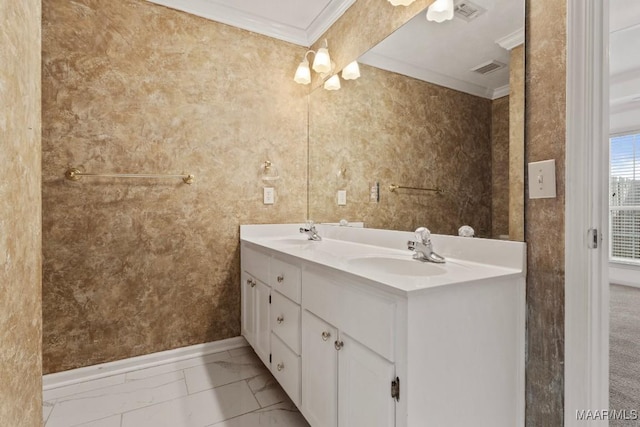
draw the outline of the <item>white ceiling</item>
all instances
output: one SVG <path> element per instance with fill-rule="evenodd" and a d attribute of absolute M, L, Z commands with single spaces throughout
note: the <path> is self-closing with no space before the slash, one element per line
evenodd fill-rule
<path fill-rule="evenodd" d="M 356 0 L 148 0 L 148 1 L 233 26 L 303 46 L 311 46 Z"/>
<path fill-rule="evenodd" d="M 500 40 L 511 35 L 520 40 L 516 45 L 524 41 L 524 0 L 472 0 L 487 11 L 469 23 L 458 17 L 440 24 L 426 20 L 426 12 L 422 12 L 360 58 L 361 62 L 475 95 L 494 99 L 508 94 L 509 72 L 508 67 L 483 75 L 470 71 L 479 65 L 495 60 L 509 65 L 510 51 L 497 44 Z"/>
<path fill-rule="evenodd" d="M 610 99 L 611 127 L 613 132 L 631 130 L 632 127 L 637 130 L 640 125 L 640 0 L 610 0 L 610 50 L 609 54 L 610 82 Z"/>

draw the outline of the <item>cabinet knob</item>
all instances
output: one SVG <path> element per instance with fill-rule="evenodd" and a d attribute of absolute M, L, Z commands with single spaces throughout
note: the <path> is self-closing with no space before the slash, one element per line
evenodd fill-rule
<path fill-rule="evenodd" d="M 277 275 L 277 279 L 278 283 L 282 283 L 284 281 L 284 277 L 283 275 L 279 275 L 278 277 Z"/>
<path fill-rule="evenodd" d="M 278 363 L 277 366 L 277 370 L 280 371 L 284 370 L 284 363 Z"/>
<path fill-rule="evenodd" d="M 331 335 L 330 332 L 326 331 L 323 331 L 321 335 L 323 340 L 323 341 L 327 341 Z"/>
<path fill-rule="evenodd" d="M 279 316 L 278 316 L 276 320 L 278 324 L 279 324 L 283 323 L 284 319 L 284 317 L 285 316 L 281 315 Z"/>
<path fill-rule="evenodd" d="M 248 279 L 247 280 L 247 284 L 251 286 L 251 287 L 255 287 L 256 286 L 256 282 L 252 279 L 250 278 Z"/>
<path fill-rule="evenodd" d="M 342 349 L 344 345 L 343 341 L 336 340 L 334 344 L 336 350 L 338 350 L 338 351 Z"/>

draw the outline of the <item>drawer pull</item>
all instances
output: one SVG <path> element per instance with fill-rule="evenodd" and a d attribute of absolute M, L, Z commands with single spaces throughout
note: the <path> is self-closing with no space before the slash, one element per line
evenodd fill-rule
<path fill-rule="evenodd" d="M 251 287 L 255 287 L 256 286 L 256 282 L 253 279 L 249 278 L 251 279 L 247 279 L 247 284 L 251 286 Z"/>
<path fill-rule="evenodd" d="M 278 283 L 282 283 L 284 281 L 284 277 L 283 275 L 279 275 L 278 277 L 277 275 L 277 281 Z"/>
<path fill-rule="evenodd" d="M 321 335 L 323 340 L 323 341 L 327 341 L 331 335 L 330 332 L 324 331 L 323 331 Z"/>
<path fill-rule="evenodd" d="M 344 345 L 343 341 L 336 340 L 334 344 L 336 350 L 338 350 L 338 351 L 342 349 Z"/>
<path fill-rule="evenodd" d="M 280 371 L 284 370 L 284 363 L 281 363 L 277 364 L 277 370 Z"/>
<path fill-rule="evenodd" d="M 276 320 L 278 324 L 282 324 L 284 320 L 284 316 L 283 315 L 279 315 L 281 316 L 278 316 Z"/>

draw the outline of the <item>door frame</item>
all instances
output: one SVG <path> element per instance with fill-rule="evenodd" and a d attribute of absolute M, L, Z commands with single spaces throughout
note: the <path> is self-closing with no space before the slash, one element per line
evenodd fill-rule
<path fill-rule="evenodd" d="M 565 383 L 564 426 L 608 425 L 608 421 L 578 421 L 576 410 L 608 410 L 609 386 L 609 298 L 608 275 L 608 182 L 609 158 L 608 140 L 609 128 L 609 78 L 608 74 L 609 0 L 567 0 L 567 107 L 565 231 Z M 599 232 L 598 249 L 589 249 L 589 228 L 596 228 Z"/>

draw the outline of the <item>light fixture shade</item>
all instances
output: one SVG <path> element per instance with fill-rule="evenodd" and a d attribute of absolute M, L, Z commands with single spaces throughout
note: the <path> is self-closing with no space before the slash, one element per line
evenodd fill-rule
<path fill-rule="evenodd" d="M 311 81 L 311 76 L 310 72 L 309 63 L 306 57 L 300 64 L 297 69 L 295 74 L 294 81 L 300 84 L 309 84 Z"/>
<path fill-rule="evenodd" d="M 327 48 L 319 48 L 315 56 L 312 67 L 315 72 L 320 73 L 329 73 L 331 70 L 331 61 L 328 50 Z"/>
<path fill-rule="evenodd" d="M 327 80 L 324 84 L 324 89 L 329 90 L 339 90 L 341 87 L 339 76 L 335 74 Z"/>
<path fill-rule="evenodd" d="M 454 0 L 437 0 L 429 6 L 426 17 L 430 21 L 434 21 L 440 23 L 446 20 L 451 20 L 454 15 Z"/>
<path fill-rule="evenodd" d="M 407 6 L 414 2 L 416 0 L 387 0 L 394 6 L 398 6 L 400 5 Z"/>
<path fill-rule="evenodd" d="M 346 80 L 354 80 L 360 77 L 360 73 L 359 66 L 357 61 L 354 61 L 350 63 L 342 70 L 342 78 Z"/>

